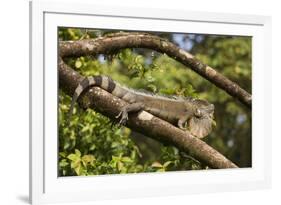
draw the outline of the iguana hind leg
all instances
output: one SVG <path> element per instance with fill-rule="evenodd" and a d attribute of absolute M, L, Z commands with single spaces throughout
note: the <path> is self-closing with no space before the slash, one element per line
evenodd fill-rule
<path fill-rule="evenodd" d="M 133 112 L 137 112 L 145 108 L 145 107 L 144 103 L 138 102 L 139 103 L 135 103 L 129 104 L 123 107 L 119 114 L 115 117 L 118 118 L 121 116 L 121 118 L 119 122 L 119 125 L 125 125 L 128 119 L 128 113 Z"/>

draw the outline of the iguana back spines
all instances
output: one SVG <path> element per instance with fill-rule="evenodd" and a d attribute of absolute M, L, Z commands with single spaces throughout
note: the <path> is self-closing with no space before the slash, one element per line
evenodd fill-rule
<path fill-rule="evenodd" d="M 185 129 L 185 123 L 188 122 L 189 131 L 194 135 L 200 138 L 204 137 L 210 133 L 212 129 L 214 108 L 214 105 L 207 102 L 208 101 L 191 98 L 172 98 L 170 97 L 139 92 L 134 90 L 123 87 L 116 83 L 108 76 L 95 76 L 93 77 L 87 77 L 81 81 L 75 90 L 71 103 L 68 116 L 68 120 L 70 119 L 72 114 L 74 105 L 83 92 L 93 86 L 100 87 L 113 95 L 129 103 L 128 105 L 124 107 L 118 116 L 121 116 L 120 124 L 125 124 L 128 117 L 128 112 L 137 112 L 141 110 L 144 110 L 158 117 L 174 124 L 177 124 L 180 129 Z"/>

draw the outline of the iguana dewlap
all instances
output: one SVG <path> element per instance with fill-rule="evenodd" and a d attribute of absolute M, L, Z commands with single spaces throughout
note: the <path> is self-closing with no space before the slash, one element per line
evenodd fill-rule
<path fill-rule="evenodd" d="M 83 91 L 93 86 L 100 87 L 113 95 L 129 103 L 127 106 L 123 107 L 121 112 L 117 117 L 121 116 L 120 124 L 125 124 L 128 117 L 128 113 L 144 110 L 164 120 L 178 125 L 179 128 L 184 129 L 184 124 L 188 122 L 188 130 L 194 135 L 199 138 L 203 138 L 211 132 L 213 123 L 214 105 L 207 102 L 208 101 L 191 98 L 184 98 L 176 97 L 172 98 L 164 96 L 149 94 L 126 88 L 121 86 L 115 82 L 108 76 L 96 76 L 92 77 L 87 77 L 79 83 L 72 98 L 72 100 L 69 112 L 69 119 L 73 111 L 73 108 L 75 103 Z"/>

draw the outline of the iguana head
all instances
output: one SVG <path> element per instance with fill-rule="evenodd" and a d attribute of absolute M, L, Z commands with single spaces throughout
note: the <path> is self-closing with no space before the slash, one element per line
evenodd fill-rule
<path fill-rule="evenodd" d="M 215 124 L 214 117 L 214 105 L 209 103 L 208 102 L 204 100 L 200 100 L 196 99 L 195 101 L 194 99 L 195 107 L 194 112 L 190 119 L 188 123 L 190 133 L 199 138 L 202 138 L 208 135 L 212 130 L 213 125 Z"/>

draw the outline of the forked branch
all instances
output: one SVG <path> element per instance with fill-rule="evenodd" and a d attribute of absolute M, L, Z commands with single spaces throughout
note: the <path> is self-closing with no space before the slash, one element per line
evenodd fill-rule
<path fill-rule="evenodd" d="M 187 66 L 200 75 L 214 84 L 218 87 L 225 91 L 230 95 L 237 99 L 251 109 L 252 100 L 252 96 L 246 91 L 237 84 L 233 82 L 229 79 L 218 72 L 214 69 L 198 60 L 194 56 L 170 42 L 165 39 L 161 38 L 157 36 L 145 33 L 121 33 L 111 34 L 107 36 L 102 37 L 93 39 L 87 39 L 75 41 L 63 41 L 59 43 L 60 55 L 62 57 L 71 57 L 88 55 L 103 54 L 108 54 L 119 50 L 125 48 L 148 48 L 157 51 L 161 53 L 165 53 L 172 58 L 178 61 Z"/>

